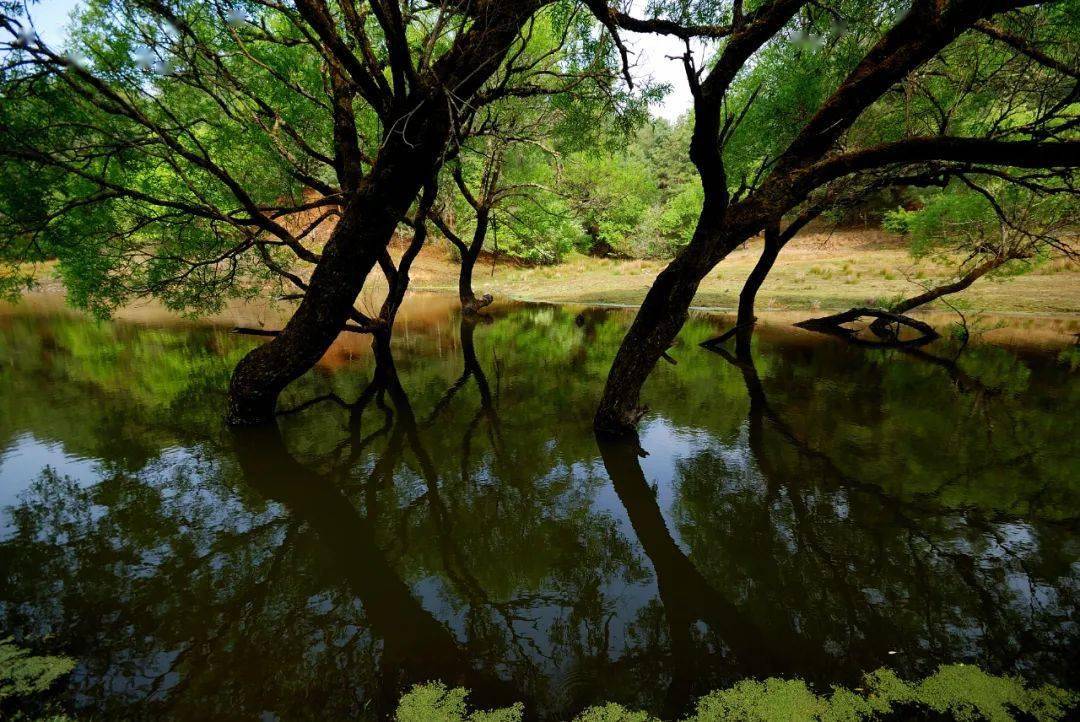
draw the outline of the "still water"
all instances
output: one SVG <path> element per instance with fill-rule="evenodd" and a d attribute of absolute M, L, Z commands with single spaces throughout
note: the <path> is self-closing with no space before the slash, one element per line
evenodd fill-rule
<path fill-rule="evenodd" d="M 259 340 L 231 335 L 227 326 L 149 318 L 100 324 L 72 314 L 17 308 L 0 312 L 0 636 L 79 660 L 60 697 L 74 710 L 100 718 L 207 719 L 378 719 L 413 682 L 437 678 L 470 687 L 480 705 L 522 700 L 541 718 L 560 718 L 607 699 L 675 718 L 704 692 L 746 676 L 799 675 L 824 688 L 885 665 L 913 677 L 955 660 L 1071 686 L 1078 685 L 1080 560 L 1080 353 L 1068 343 L 1077 321 L 1028 322 L 967 345 L 946 340 L 910 353 L 869 349 L 779 326 L 761 329 L 751 366 L 697 348 L 725 325 L 721 319 L 696 316 L 644 391 L 651 408 L 636 449 L 598 445 L 590 431 L 592 407 L 630 315 L 622 311 L 521 305 L 498 308 L 486 323 L 467 324 L 444 302 L 412 315 L 397 334 L 394 366 L 376 365 L 365 338 L 343 339 L 315 370 L 288 390 L 276 430 L 236 433 L 222 426 L 223 391 L 233 364 Z"/>

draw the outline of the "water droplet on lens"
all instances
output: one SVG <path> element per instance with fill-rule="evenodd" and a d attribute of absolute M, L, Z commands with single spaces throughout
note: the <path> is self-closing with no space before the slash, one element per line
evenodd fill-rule
<path fill-rule="evenodd" d="M 238 27 L 244 25 L 248 19 L 246 12 L 241 8 L 237 7 L 231 9 L 226 16 L 227 23 L 233 27 Z"/>
<path fill-rule="evenodd" d="M 146 71 L 151 70 L 155 62 L 155 56 L 151 49 L 145 46 L 141 46 L 135 50 L 135 59 L 138 66 L 141 70 Z"/>

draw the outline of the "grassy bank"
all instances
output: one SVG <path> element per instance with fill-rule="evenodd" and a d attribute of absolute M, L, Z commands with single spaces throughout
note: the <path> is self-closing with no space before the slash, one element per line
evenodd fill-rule
<path fill-rule="evenodd" d="M 758 295 L 758 312 L 841 310 L 860 305 L 875 305 L 921 292 L 923 287 L 951 279 L 956 267 L 955 259 L 913 259 L 902 242 L 876 230 L 805 234 L 788 244 Z M 473 286 L 477 294 L 491 293 L 499 300 L 638 306 L 665 262 L 661 260 L 611 259 L 572 255 L 555 265 L 529 266 L 484 257 L 476 267 Z M 948 297 L 948 301 L 967 311 L 989 313 L 1080 314 L 1080 264 L 1055 260 L 1022 275 L 987 276 L 964 292 Z M 702 282 L 694 305 L 703 309 L 734 310 L 743 282 L 759 258 L 760 240 L 737 249 Z M 457 294 L 458 265 L 448 246 L 437 241 L 425 248 L 415 262 L 411 274 L 413 291 Z M 52 262 L 34 268 L 39 292 L 58 295 L 63 293 Z M 369 282 L 358 303 L 374 314 L 385 292 L 385 281 L 375 274 Z M 391 254 L 398 258 L 405 246 L 395 244 Z M 942 302 L 923 310 L 950 310 Z"/>
<path fill-rule="evenodd" d="M 859 231 L 804 235 L 787 246 L 759 294 L 759 310 L 844 309 L 918 293 L 922 285 L 947 280 L 956 266 L 941 259 L 913 260 L 902 243 L 880 233 Z M 478 293 L 489 292 L 498 298 L 541 301 L 638 305 L 664 263 L 657 260 L 619 260 L 572 256 L 556 266 L 524 267 L 485 259 L 477 268 L 473 285 Z M 975 312 L 1080 313 L 1080 265 L 1054 261 L 1022 276 L 987 277 L 949 300 Z M 700 307 L 734 309 L 743 281 L 759 257 L 760 241 L 734 251 L 702 284 L 695 303 Z M 423 252 L 412 272 L 414 290 L 456 292 L 457 266 L 447 250 L 435 245 Z"/>

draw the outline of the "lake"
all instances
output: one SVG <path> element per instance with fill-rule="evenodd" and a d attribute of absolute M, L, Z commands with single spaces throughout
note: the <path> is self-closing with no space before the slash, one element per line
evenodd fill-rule
<path fill-rule="evenodd" d="M 393 347 L 394 364 L 376 364 L 366 337 L 343 338 L 314 370 L 285 392 L 277 429 L 236 432 L 223 427 L 224 393 L 232 367 L 259 339 L 232 334 L 227 320 L 183 321 L 152 311 L 99 323 L 46 304 L 6 307 L 0 314 L 0 635 L 79 661 L 59 695 L 74 710 L 100 718 L 205 719 L 378 719 L 412 683 L 438 678 L 470 688 L 481 706 L 522 700 L 539 719 L 565 719 L 586 706 L 608 700 L 673 718 L 689 710 L 698 695 L 747 676 L 799 675 L 823 690 L 885 665 L 913 678 L 951 661 L 1078 687 L 1080 559 L 1080 360 L 1077 318 L 983 320 L 967 346 L 949 338 L 910 351 L 870 349 L 774 323 L 760 329 L 751 365 L 697 347 L 731 323 L 716 316 L 695 315 L 643 393 L 649 408 L 637 447 L 598 444 L 591 431 L 592 412 L 611 359 L 632 315 L 624 310 L 510 304 L 496 308 L 485 322 L 464 323 L 446 299 L 429 299 L 406 310 Z"/>

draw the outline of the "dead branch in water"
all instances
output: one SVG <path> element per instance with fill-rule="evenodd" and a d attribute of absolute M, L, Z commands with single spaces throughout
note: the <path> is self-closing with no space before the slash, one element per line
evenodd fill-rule
<path fill-rule="evenodd" d="M 796 323 L 795 326 L 817 332 L 837 336 L 858 344 L 869 346 L 900 347 L 918 347 L 929 343 L 940 338 L 940 334 L 928 323 L 905 315 L 879 309 L 860 307 L 840 313 Z M 856 338 L 857 329 L 848 328 L 845 324 L 851 323 L 865 317 L 876 318 L 871 327 L 882 341 L 876 342 Z M 898 330 L 899 326 L 906 326 L 920 333 L 918 337 L 907 340 L 900 340 Z M 883 329 L 890 329 L 887 334 Z"/>

